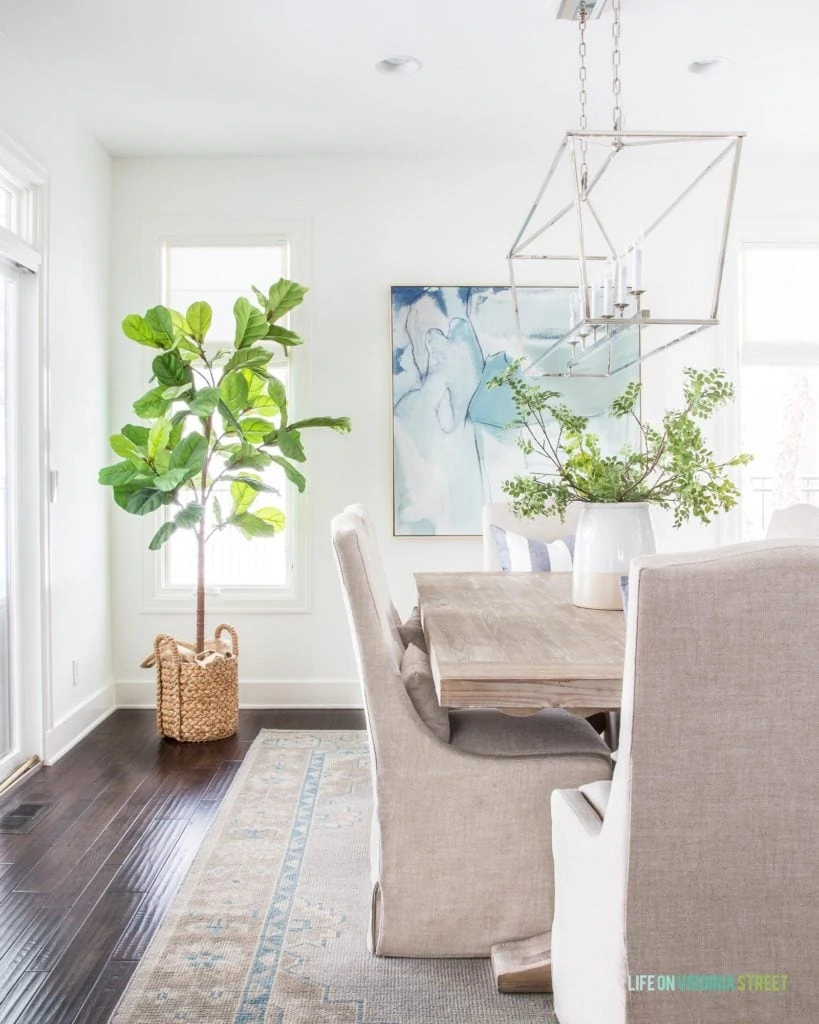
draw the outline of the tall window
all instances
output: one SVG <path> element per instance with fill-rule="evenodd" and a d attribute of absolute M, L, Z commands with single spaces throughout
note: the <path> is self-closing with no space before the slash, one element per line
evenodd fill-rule
<path fill-rule="evenodd" d="M 281 277 L 288 277 L 288 245 L 283 242 L 269 245 L 233 245 L 167 244 L 164 255 L 164 303 L 184 313 L 193 301 L 206 300 L 213 308 L 213 322 L 207 338 L 207 347 L 213 352 L 233 346 L 235 327 L 233 304 L 240 295 L 252 298 L 251 285 L 264 289 Z M 290 487 L 281 468 L 275 464 L 265 471 L 266 481 L 280 493 L 270 500 L 285 512 L 288 526 L 274 537 L 248 540 L 237 530 L 224 530 L 214 535 L 207 546 L 207 578 L 209 588 L 227 597 L 247 596 L 248 592 L 286 590 L 291 587 L 293 574 L 292 515 L 294 502 Z M 164 547 L 161 587 L 163 591 L 189 591 L 196 582 L 196 551 L 194 531 L 178 531 Z M 275 345 L 275 355 L 268 368 L 290 391 L 290 375 L 287 359 L 280 347 Z M 230 507 L 229 483 L 214 492 L 224 508 Z"/>
<path fill-rule="evenodd" d="M 745 538 L 764 537 L 772 511 L 800 501 L 819 505 L 819 326 L 813 313 L 819 276 L 819 244 L 751 244 L 742 247 L 740 263 L 741 299 L 741 382 L 742 448 L 756 457 L 744 471 L 742 485 L 742 530 Z"/>

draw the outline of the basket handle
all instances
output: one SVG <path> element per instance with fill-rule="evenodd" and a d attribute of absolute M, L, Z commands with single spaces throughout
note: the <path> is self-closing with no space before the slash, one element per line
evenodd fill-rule
<path fill-rule="evenodd" d="M 169 662 L 173 666 L 177 689 L 177 736 L 181 736 L 182 719 L 180 671 L 181 664 L 176 640 L 168 634 L 159 634 L 155 637 L 154 646 L 157 676 L 157 692 L 156 711 L 158 731 L 164 735 L 162 719 L 163 692 L 161 651 L 163 644 L 170 653 Z"/>
<path fill-rule="evenodd" d="M 163 644 L 166 645 L 166 650 L 170 650 L 170 657 L 165 659 L 176 668 L 180 666 L 180 661 L 176 639 L 167 634 L 160 634 L 155 637 L 154 646 L 154 650 L 157 666 L 161 659 L 160 654 Z"/>
<path fill-rule="evenodd" d="M 214 635 L 217 640 L 223 632 L 227 632 L 230 634 L 232 646 L 232 651 L 234 658 L 238 659 L 239 651 L 238 635 L 234 627 L 226 623 L 221 623 L 216 628 Z"/>

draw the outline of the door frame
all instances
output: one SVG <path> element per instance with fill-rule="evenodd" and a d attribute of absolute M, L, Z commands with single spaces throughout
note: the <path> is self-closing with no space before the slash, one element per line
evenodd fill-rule
<path fill-rule="evenodd" d="M 0 227 L 0 259 L 18 268 L 18 298 L 17 343 L 8 354 L 7 381 L 10 413 L 8 427 L 9 466 L 9 531 L 15 541 L 9 545 L 9 660 L 12 671 L 12 752 L 0 760 L 0 781 L 30 756 L 44 757 L 46 732 L 51 719 L 50 566 L 49 556 L 51 481 L 49 458 L 48 321 L 48 263 L 47 259 L 49 176 L 45 169 L 6 135 L 0 132 L 0 167 L 20 184 L 25 194 L 25 215 L 16 233 Z M 31 409 L 30 423 L 20 432 L 14 410 Z M 34 357 L 24 373 L 21 351 Z"/>

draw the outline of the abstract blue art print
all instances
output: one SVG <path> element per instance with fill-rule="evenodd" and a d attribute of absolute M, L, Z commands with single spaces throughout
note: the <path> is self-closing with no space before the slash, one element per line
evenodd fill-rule
<path fill-rule="evenodd" d="M 517 446 L 517 432 L 506 428 L 516 415 L 508 389 L 487 390 L 486 384 L 521 354 L 511 291 L 508 287 L 393 286 L 391 291 L 394 467 L 394 532 L 396 536 L 472 536 L 481 534 L 481 509 L 485 503 L 506 500 L 500 487 L 506 478 L 535 469 Z M 543 379 L 544 387 L 564 393 L 567 403 L 587 417 L 606 451 L 635 440 L 631 424 L 606 415 L 611 402 L 639 372 L 637 367 L 606 378 L 603 352 L 589 358 L 583 371 L 600 376 Z M 550 343 L 567 332 L 572 287 L 529 287 L 518 289 L 523 353 L 542 370 L 551 371 L 566 366 L 566 351 L 540 358 Z M 625 362 L 637 353 L 639 342 L 633 332 L 626 332 L 617 339 L 617 362 Z"/>

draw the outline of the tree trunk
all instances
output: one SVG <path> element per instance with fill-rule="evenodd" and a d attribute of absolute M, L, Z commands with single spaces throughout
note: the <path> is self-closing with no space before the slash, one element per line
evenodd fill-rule
<path fill-rule="evenodd" d="M 205 532 L 206 528 L 204 514 L 197 535 L 197 580 L 196 603 L 196 650 L 198 654 L 204 651 L 205 641 L 205 543 L 206 537 Z"/>
<path fill-rule="evenodd" d="M 207 534 L 206 509 L 205 510 L 209 467 L 209 456 L 205 461 L 202 471 L 201 480 L 201 500 L 203 508 L 202 515 L 197 533 L 197 577 L 196 600 L 196 653 L 203 653 L 205 644 L 205 554 Z M 204 434 L 207 442 L 210 442 L 212 419 L 208 418 L 204 426 Z"/>

